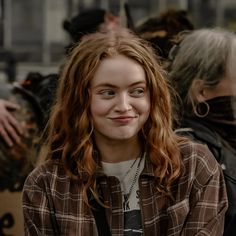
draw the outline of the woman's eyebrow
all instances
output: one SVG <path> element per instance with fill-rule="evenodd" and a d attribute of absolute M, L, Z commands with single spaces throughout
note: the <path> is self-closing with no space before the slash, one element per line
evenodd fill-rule
<path fill-rule="evenodd" d="M 107 83 L 102 83 L 100 84 L 99 84 L 95 86 L 94 87 L 94 88 L 105 87 L 115 88 L 120 87 L 113 84 Z M 146 81 L 141 80 L 143 81 L 138 81 L 131 84 L 128 86 L 130 87 L 141 84 L 146 84 Z"/>
<path fill-rule="evenodd" d="M 99 84 L 93 87 L 95 88 L 104 87 L 116 88 L 119 87 L 109 83 L 102 83 L 100 84 Z"/>

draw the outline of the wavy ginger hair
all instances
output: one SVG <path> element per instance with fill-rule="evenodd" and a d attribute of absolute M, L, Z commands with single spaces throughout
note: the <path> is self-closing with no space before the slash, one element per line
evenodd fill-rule
<path fill-rule="evenodd" d="M 82 173 L 86 173 L 87 179 L 83 191 L 86 200 L 86 190 L 91 189 L 97 198 L 96 187 L 96 180 L 95 175 L 98 165 L 98 161 L 94 157 L 95 145 L 92 133 L 92 120 L 90 112 L 90 97 L 89 92 L 90 82 L 93 78 L 96 71 L 103 59 L 117 55 L 123 55 L 139 63 L 143 68 L 146 74 L 147 87 L 149 87 L 151 108 L 149 118 L 140 133 L 144 142 L 144 149 L 148 152 L 148 156 L 155 167 L 155 176 L 158 178 L 157 185 L 158 190 L 164 193 L 169 193 L 172 182 L 180 175 L 181 169 L 181 156 L 179 146 L 181 139 L 173 132 L 172 125 L 172 121 L 171 100 L 168 86 L 164 77 L 164 72 L 161 68 L 154 52 L 147 42 L 138 37 L 126 29 L 109 32 L 99 32 L 84 36 L 81 42 L 75 46 L 63 69 L 60 79 L 56 102 L 52 110 L 48 125 L 48 133 L 47 144 L 49 147 L 47 154 L 48 158 L 58 157 L 61 158 L 68 173 L 82 182 Z M 75 168 L 77 174 L 74 173 Z"/>

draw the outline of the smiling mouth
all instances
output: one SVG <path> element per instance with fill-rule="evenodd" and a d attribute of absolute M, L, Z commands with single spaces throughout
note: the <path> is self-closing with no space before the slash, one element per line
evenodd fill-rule
<path fill-rule="evenodd" d="M 128 117 L 121 117 L 111 118 L 112 121 L 116 123 L 123 124 L 127 124 L 134 120 L 136 118 L 132 116 L 133 117 L 130 116 Z"/>

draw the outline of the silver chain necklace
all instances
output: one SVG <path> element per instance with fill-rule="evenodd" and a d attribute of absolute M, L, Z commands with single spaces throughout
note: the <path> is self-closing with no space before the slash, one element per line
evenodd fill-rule
<path fill-rule="evenodd" d="M 140 168 L 141 160 L 142 162 L 142 158 L 141 156 L 135 173 L 135 174 L 133 179 L 129 190 L 128 193 L 123 195 L 124 197 L 124 206 L 127 205 L 129 198 L 132 192 L 134 186 L 137 180 Z M 137 158 L 133 164 L 132 167 L 134 164 L 138 158 Z"/>
<path fill-rule="evenodd" d="M 121 177 L 123 178 L 120 178 L 120 182 L 123 182 L 126 177 L 130 172 L 138 159 L 139 158 L 136 158 L 131 165 L 124 175 L 124 176 Z"/>

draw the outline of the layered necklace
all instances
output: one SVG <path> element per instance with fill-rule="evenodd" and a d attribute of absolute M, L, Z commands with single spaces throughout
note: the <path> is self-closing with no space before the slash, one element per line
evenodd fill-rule
<path fill-rule="evenodd" d="M 123 202 L 124 206 L 129 206 L 129 200 L 131 196 L 133 191 L 136 187 L 136 185 L 142 165 L 142 160 L 144 159 L 145 155 L 146 154 L 143 155 L 142 153 L 138 155 L 138 157 L 133 160 L 131 160 L 127 162 L 125 161 L 120 164 L 116 165 L 113 163 L 102 163 L 105 173 L 109 176 L 115 176 L 120 179 L 119 180 L 121 184 L 122 193 L 123 197 Z M 127 167 L 128 162 L 130 166 L 127 169 Z"/>
<path fill-rule="evenodd" d="M 122 178 L 120 178 L 120 181 L 123 182 L 124 180 L 130 172 L 137 161 L 139 157 L 135 159 L 131 165 Z"/>
<path fill-rule="evenodd" d="M 136 158 L 125 174 L 120 180 L 120 183 L 121 181 L 124 185 L 124 181 L 125 179 L 131 171 L 133 167 L 137 161 L 139 159 L 139 161 L 133 178 L 129 189 L 128 192 L 123 194 L 124 198 L 124 203 L 122 204 L 127 205 L 128 202 L 133 189 L 136 182 L 138 178 L 141 165 L 142 158 L 141 156 L 139 157 L 141 158 Z"/>

